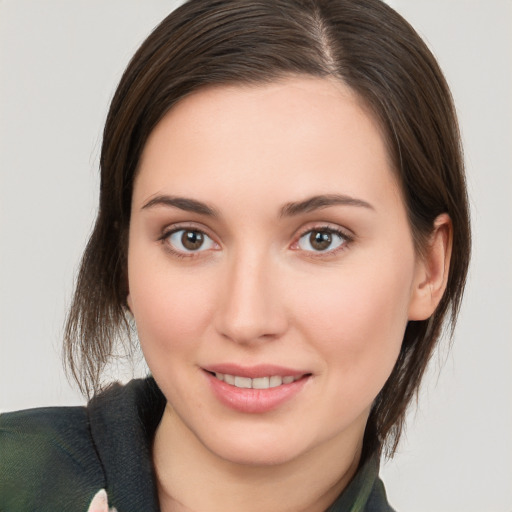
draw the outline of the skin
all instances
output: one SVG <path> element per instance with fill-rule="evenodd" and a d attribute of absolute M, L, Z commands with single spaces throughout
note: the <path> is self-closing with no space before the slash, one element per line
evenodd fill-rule
<path fill-rule="evenodd" d="M 227 511 L 235 510 L 324 511 L 349 482 L 357 468 L 370 407 L 396 363 L 407 321 L 429 318 L 441 298 L 446 282 L 451 236 L 450 218 L 443 214 L 436 221 L 426 256 L 421 258 L 415 252 L 405 207 L 378 123 L 350 89 L 335 80 L 295 77 L 262 86 L 222 86 L 202 89 L 177 104 L 155 128 L 144 149 L 134 187 L 128 252 L 129 306 L 135 319 L 145 360 L 169 403 L 155 437 L 154 456 L 162 510 Z M 300 393 L 275 410 L 255 415 L 236 411 L 219 402 L 210 389 L 203 367 L 228 362 L 241 365 L 276 364 L 311 373 Z M 285 206 L 321 195 L 337 194 L 356 199 L 356 203 L 330 205 L 283 216 Z M 216 217 L 158 202 L 161 196 L 185 197 L 210 205 Z M 199 250 L 189 251 L 180 243 L 183 232 L 167 237 L 171 229 L 198 230 L 208 235 Z M 331 234 L 332 244 L 323 251 L 308 243 L 311 230 L 323 236 L 330 227 L 347 235 Z"/>

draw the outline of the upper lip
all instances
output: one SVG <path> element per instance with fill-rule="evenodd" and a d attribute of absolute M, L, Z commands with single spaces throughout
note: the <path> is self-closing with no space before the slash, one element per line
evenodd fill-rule
<path fill-rule="evenodd" d="M 243 366 L 232 363 L 222 363 L 201 367 L 205 370 L 212 373 L 219 373 L 249 378 L 257 378 L 271 376 L 282 376 L 280 377 L 291 376 L 295 377 L 308 374 L 309 372 L 292 368 L 270 364 L 260 364 L 252 366 Z"/>

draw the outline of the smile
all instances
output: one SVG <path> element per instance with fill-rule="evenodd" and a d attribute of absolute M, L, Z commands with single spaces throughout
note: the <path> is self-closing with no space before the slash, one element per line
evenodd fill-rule
<path fill-rule="evenodd" d="M 262 365 L 251 367 L 245 367 L 232 364 L 224 364 L 213 367 L 203 368 L 203 375 L 207 376 L 207 381 L 213 394 L 222 405 L 238 412 L 243 413 L 257 414 L 266 413 L 278 409 L 286 403 L 290 402 L 306 388 L 312 377 L 312 373 L 305 373 L 299 370 L 271 365 Z"/>
<path fill-rule="evenodd" d="M 265 389 L 274 388 L 286 384 L 290 384 L 302 378 L 304 375 L 294 376 L 284 376 L 284 377 L 277 375 L 252 378 L 235 375 L 226 374 L 215 372 L 214 374 L 217 379 L 237 388 L 250 389 Z"/>

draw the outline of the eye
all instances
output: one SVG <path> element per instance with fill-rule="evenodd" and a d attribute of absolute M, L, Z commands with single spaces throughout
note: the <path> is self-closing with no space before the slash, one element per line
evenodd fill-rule
<path fill-rule="evenodd" d="M 314 229 L 307 232 L 301 236 L 297 243 L 298 248 L 305 251 L 316 252 L 330 252 L 335 250 L 348 242 L 348 237 L 341 232 L 330 228 L 323 228 L 319 229 Z"/>
<path fill-rule="evenodd" d="M 165 236 L 165 238 L 174 251 L 185 253 L 192 253 L 205 251 L 216 247 L 215 242 L 207 235 L 202 231 L 191 229 L 178 229 Z"/>

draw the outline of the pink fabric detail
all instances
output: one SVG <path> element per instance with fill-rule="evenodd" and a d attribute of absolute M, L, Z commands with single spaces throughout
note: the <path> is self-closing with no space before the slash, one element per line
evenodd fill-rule
<path fill-rule="evenodd" d="M 103 488 L 96 493 L 96 494 L 92 500 L 87 512 L 117 512 L 115 508 L 109 509 L 108 504 L 108 497 L 106 492 Z"/>

